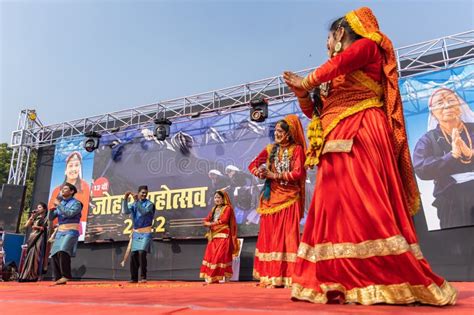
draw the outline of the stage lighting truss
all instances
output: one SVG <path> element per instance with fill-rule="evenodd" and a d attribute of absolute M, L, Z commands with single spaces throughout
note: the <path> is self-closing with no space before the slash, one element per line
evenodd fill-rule
<path fill-rule="evenodd" d="M 83 134 L 88 130 L 94 130 L 103 135 L 114 133 L 111 131 L 118 128 L 126 129 L 131 126 L 138 128 L 149 125 L 159 117 L 166 117 L 171 120 L 178 118 L 190 118 L 198 112 L 203 115 L 229 110 L 233 108 L 249 106 L 250 101 L 257 98 L 264 98 L 271 104 L 292 101 L 296 99 L 293 93 L 286 85 L 281 75 L 269 78 L 205 93 L 198 94 L 105 114 L 48 125 L 43 125 L 33 110 L 21 110 L 17 128 L 12 134 L 11 147 L 13 148 L 8 184 L 24 184 L 26 180 L 26 174 L 31 149 L 36 149 L 53 145 L 58 141 Z M 465 32 L 428 41 L 400 48 L 395 51 L 398 63 L 398 70 L 400 77 L 406 77 L 412 75 L 437 71 L 474 63 L 474 30 Z M 315 69 L 311 68 L 297 72 L 300 76 L 305 76 Z"/>

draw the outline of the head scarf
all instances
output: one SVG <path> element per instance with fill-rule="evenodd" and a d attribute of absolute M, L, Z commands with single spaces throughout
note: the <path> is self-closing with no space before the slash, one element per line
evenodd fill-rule
<path fill-rule="evenodd" d="M 470 108 L 466 102 L 454 91 L 448 88 L 441 88 L 434 91 L 431 96 L 428 102 L 430 113 L 428 119 L 428 127 L 427 132 L 436 128 L 438 124 L 438 120 L 434 116 L 432 112 L 436 108 L 433 103 L 434 97 L 439 93 L 445 91 L 449 92 L 457 97 L 460 106 L 461 112 L 461 116 L 460 118 L 462 122 L 467 122 L 474 123 L 474 112 Z"/>
<path fill-rule="evenodd" d="M 306 151 L 306 140 L 304 135 L 304 131 L 300 120 L 297 115 L 292 114 L 285 116 L 284 120 L 289 126 L 289 132 L 293 139 L 295 144 L 301 145 L 302 146 L 304 151 Z"/>
<path fill-rule="evenodd" d="M 223 193 L 224 197 L 224 205 L 228 207 L 231 212 L 230 214 L 229 225 L 229 238 L 231 238 L 232 250 L 232 254 L 233 256 L 237 256 L 239 252 L 240 248 L 239 243 L 237 239 L 237 225 L 234 210 L 230 200 L 230 198 L 227 192 L 223 190 L 219 190 L 219 192 Z"/>
<path fill-rule="evenodd" d="M 363 7 L 347 13 L 345 17 L 353 31 L 363 37 L 371 40 L 377 43 L 381 50 L 383 58 L 383 77 L 382 84 L 384 91 L 384 107 L 393 135 L 394 151 L 402 181 L 404 184 L 406 198 L 410 214 L 414 215 L 420 209 L 420 196 L 414 175 L 409 151 L 404 119 L 402 103 L 398 83 L 397 62 L 392 43 L 388 37 L 379 30 L 379 26 L 376 18 L 370 8 Z"/>
<path fill-rule="evenodd" d="M 290 130 L 289 131 L 295 144 L 301 145 L 303 149 L 303 152 L 306 152 L 306 140 L 301 122 L 297 115 L 291 114 L 285 117 L 284 120 L 289 126 Z M 306 177 L 300 179 L 299 185 L 300 187 L 300 214 L 303 218 L 305 207 L 305 189 Z"/>

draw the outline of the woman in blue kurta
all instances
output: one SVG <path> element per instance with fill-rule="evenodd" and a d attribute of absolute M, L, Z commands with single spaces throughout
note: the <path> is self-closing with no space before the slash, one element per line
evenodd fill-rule
<path fill-rule="evenodd" d="M 152 236 L 152 228 L 155 211 L 155 206 L 151 201 L 147 199 L 148 191 L 148 186 L 139 186 L 137 195 L 133 195 L 134 199 L 134 203 L 128 204 L 128 199 L 132 192 L 126 192 L 122 204 L 122 214 L 130 214 L 133 222 L 133 230 L 127 251 L 132 253 L 130 266 L 131 276 L 131 283 L 138 283 L 138 271 L 141 267 L 141 278 L 140 282 L 146 282 L 147 274 L 147 260 L 146 255 L 150 252 Z"/>
<path fill-rule="evenodd" d="M 81 218 L 81 213 L 83 206 L 81 202 L 74 198 L 74 194 L 77 193 L 77 189 L 73 184 L 65 183 L 61 190 L 61 196 L 58 196 L 54 203 L 55 208 L 50 209 L 49 216 L 49 220 L 54 220 L 57 216 L 59 225 L 55 233 L 54 240 L 50 255 L 52 259 L 54 268 L 54 279 L 56 285 L 66 284 L 68 280 L 72 278 L 71 271 L 71 257 L 75 257 L 76 250 L 79 234 L 79 226 Z"/>

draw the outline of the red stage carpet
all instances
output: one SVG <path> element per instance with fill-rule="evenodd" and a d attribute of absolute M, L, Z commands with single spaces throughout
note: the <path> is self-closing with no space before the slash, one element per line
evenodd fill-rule
<path fill-rule="evenodd" d="M 152 281 L 146 284 L 130 284 L 122 282 L 102 281 L 83 281 L 79 282 L 71 282 L 64 286 L 51 286 L 51 282 L 29 283 L 14 283 L 8 282 L 0 283 L 0 315 L 63 314 L 67 315 L 84 314 L 200 314 L 301 314 L 404 314 L 474 314 L 474 282 L 453 284 L 459 291 L 457 305 L 448 307 L 379 305 L 373 306 L 349 305 L 320 305 L 303 302 L 291 302 L 289 289 L 267 289 L 256 287 L 256 282 L 242 282 L 204 286 L 199 282 Z"/>

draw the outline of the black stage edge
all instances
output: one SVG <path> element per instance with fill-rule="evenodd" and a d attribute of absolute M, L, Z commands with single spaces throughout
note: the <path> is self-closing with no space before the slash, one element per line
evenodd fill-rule
<path fill-rule="evenodd" d="M 428 232 L 423 210 L 415 216 L 415 224 L 423 254 L 436 273 L 450 281 L 474 281 L 474 226 Z M 199 270 L 207 240 L 185 240 L 153 241 L 152 253 L 148 259 L 149 279 L 165 280 L 198 280 Z M 73 276 L 84 279 L 111 279 L 124 280 L 129 278 L 129 266 L 127 265 L 123 268 L 119 266 L 128 242 L 110 243 L 94 243 L 88 244 L 80 243 L 78 247 L 77 256 L 72 260 Z M 38 166 L 33 196 L 34 205 L 39 201 L 48 202 L 49 189 L 54 151 L 54 147 L 39 148 L 38 157 Z M 256 238 L 246 238 L 244 244 L 241 256 L 240 280 L 252 280 L 253 257 L 255 248 Z"/>

